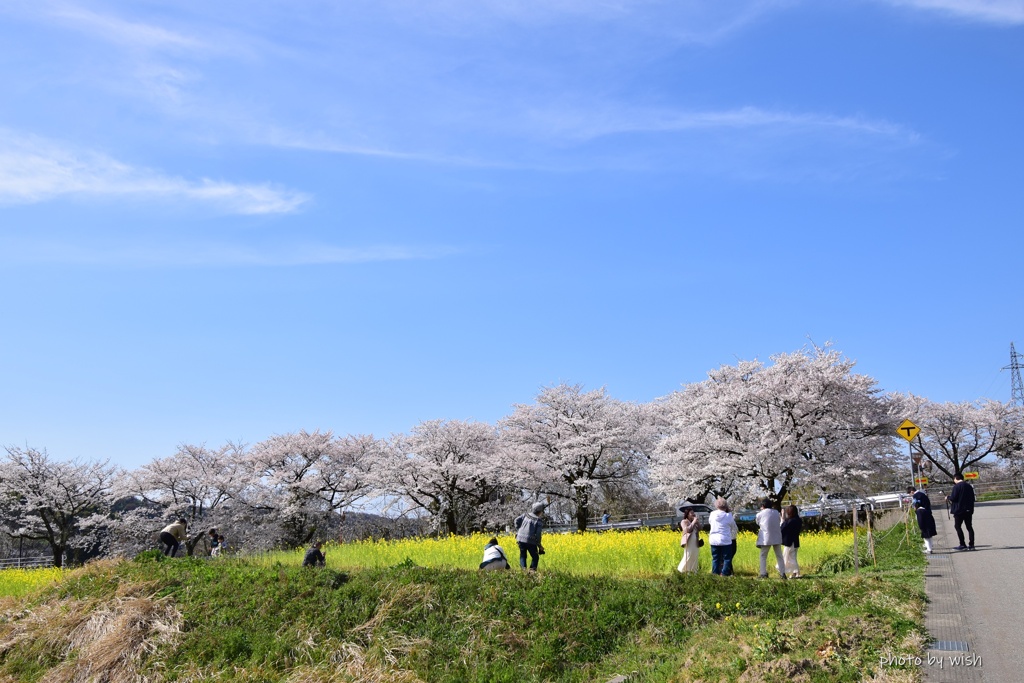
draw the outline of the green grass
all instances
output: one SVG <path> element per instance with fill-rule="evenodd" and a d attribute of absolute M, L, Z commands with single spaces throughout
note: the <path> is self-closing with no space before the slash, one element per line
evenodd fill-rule
<path fill-rule="evenodd" d="M 49 586 L 21 601 L 37 611 L 73 612 L 141 600 L 170 600 L 181 614 L 181 633 L 140 659 L 140 675 L 169 680 L 328 681 L 403 680 L 448 681 L 602 681 L 635 671 L 634 681 L 759 680 L 859 681 L 871 677 L 883 652 L 921 647 L 922 560 L 917 538 L 897 527 L 878 539 L 878 566 L 863 567 L 858 578 L 848 573 L 789 581 L 676 574 L 672 565 L 660 574 L 612 576 L 546 570 L 539 572 L 485 572 L 447 567 L 424 568 L 410 562 L 361 570 L 304 569 L 291 562 L 253 562 L 237 559 L 122 562 L 69 573 L 59 586 Z M 25 639 L 0 654 L 0 674 L 31 683 L 63 660 L 64 642 L 53 636 Z M 20 612 L 8 611 L 0 620 L 0 642 L 17 625 Z"/>
<path fill-rule="evenodd" d="M 977 502 L 997 501 L 998 500 L 1016 499 L 1021 497 L 1020 492 L 1018 491 L 994 491 L 977 495 Z"/>

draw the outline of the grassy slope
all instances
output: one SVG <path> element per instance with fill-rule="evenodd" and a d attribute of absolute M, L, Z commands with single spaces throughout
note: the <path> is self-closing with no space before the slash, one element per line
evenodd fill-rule
<path fill-rule="evenodd" d="M 262 567 L 235 561 L 124 562 L 87 569 L 33 598 L 37 610 L 53 609 L 69 632 L 92 614 L 116 604 L 168 619 L 158 608 L 172 604 L 182 614 L 181 633 L 170 637 L 152 628 L 154 655 L 140 645 L 129 680 L 142 675 L 178 680 L 321 681 L 420 679 L 430 681 L 606 681 L 617 673 L 640 672 L 630 681 L 852 681 L 869 679 L 883 652 L 916 653 L 922 645 L 923 559 L 913 538 L 906 544 L 899 526 L 878 543 L 879 567 L 854 578 L 850 573 L 790 581 L 675 575 L 646 578 L 579 577 L 561 573 L 483 572 L 401 566 L 344 573 L 284 566 Z M 18 638 L 11 636 L 26 621 L 9 610 L 0 620 L 0 672 L 20 681 L 37 680 L 49 669 L 102 655 L 67 645 L 68 638 L 55 634 Z M 913 672 L 886 671 L 881 678 L 913 680 Z"/>

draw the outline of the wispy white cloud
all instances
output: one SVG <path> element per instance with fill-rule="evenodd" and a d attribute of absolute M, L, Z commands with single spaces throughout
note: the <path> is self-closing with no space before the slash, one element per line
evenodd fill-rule
<path fill-rule="evenodd" d="M 917 9 L 940 12 L 952 16 L 975 21 L 1009 25 L 1024 24 L 1024 0 L 876 0 L 891 5 L 911 7 Z"/>
<path fill-rule="evenodd" d="M 450 247 L 423 247 L 392 245 L 379 245 L 360 247 L 344 247 L 322 244 L 280 245 L 262 248 L 250 246 L 209 243 L 145 245 L 88 245 L 59 241 L 5 239 L 0 244 L 0 262 L 20 265 L 33 264 L 139 268 L 215 268 L 288 267 L 324 265 L 350 265 L 370 263 L 430 260 L 457 255 L 464 250 Z"/>
<path fill-rule="evenodd" d="M 127 196 L 148 199 L 176 200 L 206 204 L 230 213 L 245 214 L 277 214 L 294 212 L 311 198 L 308 194 L 267 184 L 235 183 L 211 179 L 189 180 L 126 164 L 99 153 L 74 149 L 33 136 L 18 135 L 11 131 L 0 130 L 0 203 L 35 203 L 64 196 L 95 197 Z"/>
<path fill-rule="evenodd" d="M 322 132 L 305 132 L 288 130 L 278 126 L 250 126 L 249 131 L 243 138 L 246 143 L 282 149 L 291 149 L 349 156 L 378 158 L 388 160 L 415 162 L 438 165 L 477 168 L 524 168 L 523 164 L 512 161 L 471 155 L 461 155 L 428 150 L 410 151 L 366 144 L 347 142 L 340 136 Z"/>
<path fill-rule="evenodd" d="M 633 84 L 654 64 L 663 64 L 683 45 L 715 45 L 781 8 L 799 7 L 805 0 L 515 0 L 362 0 L 296 13 L 277 3 L 257 3 L 238 20 L 236 3 L 181 2 L 186 8 L 164 7 L 158 16 L 133 7 L 130 20 L 106 13 L 114 10 L 49 9 L 67 25 L 116 46 L 103 54 L 103 69 L 90 61 L 81 79 L 84 92 L 103 91 L 114 102 L 140 100 L 161 118 L 132 117 L 129 124 L 143 130 L 154 123 L 189 143 L 237 144 L 466 167 L 558 170 L 654 168 L 681 157 L 666 151 L 685 151 L 689 158 L 747 161 L 743 142 L 754 137 L 761 153 L 770 158 L 774 141 L 781 163 L 793 142 L 820 145 L 834 153 L 820 157 L 824 164 L 846 155 L 890 150 L 919 143 L 918 133 L 901 124 L 845 112 L 801 111 L 800 106 L 763 107 L 740 92 L 710 108 L 690 108 L 678 92 L 636 91 Z M 160 178 L 176 187 L 165 192 L 214 194 L 207 182 Z M 954 0 L 871 0 L 913 4 L 961 4 Z M 263 192 L 282 190 L 260 185 Z"/>
<path fill-rule="evenodd" d="M 696 130 L 710 130 L 777 129 L 791 131 L 832 131 L 862 135 L 888 137 L 907 142 L 917 142 L 920 137 L 916 132 L 901 125 L 880 120 L 806 112 L 791 112 L 747 106 L 733 109 L 694 111 L 683 110 L 605 106 L 555 110 L 533 110 L 527 118 L 550 135 L 583 140 L 624 133 L 666 133 Z"/>
<path fill-rule="evenodd" d="M 50 16 L 68 26 L 106 41 L 134 48 L 192 50 L 207 47 L 204 43 L 193 37 L 151 24 L 126 20 L 110 14 L 101 14 L 77 7 L 58 5 L 49 12 Z"/>
<path fill-rule="evenodd" d="M 614 25 L 619 36 L 628 33 L 650 37 L 658 36 L 672 43 L 712 44 L 726 38 L 770 11 L 796 4 L 799 0 L 723 0 L 711 3 L 704 0 L 442 0 L 426 3 L 415 0 L 378 0 L 375 4 L 386 7 L 389 15 L 399 22 L 408 22 L 426 30 L 457 34 L 489 32 L 506 29 L 510 26 L 526 27 L 533 30 L 555 26 Z"/>

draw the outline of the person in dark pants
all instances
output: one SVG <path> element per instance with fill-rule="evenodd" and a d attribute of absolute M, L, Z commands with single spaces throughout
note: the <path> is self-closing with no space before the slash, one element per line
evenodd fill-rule
<path fill-rule="evenodd" d="M 958 550 L 975 549 L 975 535 L 972 522 L 975 500 L 975 495 L 973 487 L 964 481 L 962 474 L 956 474 L 954 478 L 954 485 L 950 493 L 945 500 L 950 503 L 950 512 L 954 515 L 955 527 L 959 542 Z M 965 540 L 962 528 L 965 524 L 969 537 L 969 544 L 965 546 Z"/>
<path fill-rule="evenodd" d="M 924 552 L 930 554 L 933 552 L 932 543 L 932 538 L 937 535 L 937 531 L 930 500 L 925 491 L 921 490 L 915 490 L 914 487 L 908 487 L 907 492 L 913 495 L 911 503 L 916 512 L 916 517 L 919 528 L 924 544 Z"/>
<path fill-rule="evenodd" d="M 712 565 L 711 573 L 724 576 L 732 575 L 732 561 L 736 551 L 736 539 L 738 528 L 727 502 L 724 498 L 720 497 L 715 500 L 715 509 L 710 515 L 710 523 L 709 542 L 711 547 Z"/>
<path fill-rule="evenodd" d="M 165 556 L 174 557 L 181 543 L 187 540 L 187 532 L 186 534 L 187 523 L 185 519 L 180 518 L 163 529 L 160 534 L 159 539 L 162 551 Z"/>
<path fill-rule="evenodd" d="M 308 567 L 325 566 L 325 557 L 321 549 L 323 545 L 323 541 L 316 541 L 312 546 L 307 549 L 302 564 L 303 567 Z"/>
<path fill-rule="evenodd" d="M 533 503 L 531 513 L 518 517 L 514 522 L 517 530 L 516 538 L 520 551 L 520 564 L 523 569 L 527 568 L 526 559 L 528 553 L 531 560 L 529 569 L 536 572 L 539 562 L 539 555 L 544 552 L 541 542 L 543 526 L 543 514 L 547 504 L 540 502 Z"/>

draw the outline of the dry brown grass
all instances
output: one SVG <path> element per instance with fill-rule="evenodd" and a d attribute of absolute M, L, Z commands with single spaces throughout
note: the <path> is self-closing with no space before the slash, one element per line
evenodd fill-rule
<path fill-rule="evenodd" d="M 181 683 L 215 683 L 221 681 L 231 681 L 235 683 L 264 683 L 270 680 L 278 680 L 284 683 L 425 683 L 415 673 L 395 667 L 392 663 L 383 660 L 379 653 L 369 652 L 354 643 L 333 641 L 322 641 L 318 649 L 331 652 L 327 661 L 300 665 L 283 674 L 278 670 L 256 666 L 244 668 L 218 669 L 206 667 L 187 670 L 178 674 L 177 679 Z"/>
<path fill-rule="evenodd" d="M 57 655 L 63 660 L 40 679 L 41 683 L 144 683 L 157 680 L 143 675 L 139 670 L 144 656 L 163 644 L 173 641 L 179 631 L 182 617 L 169 598 L 156 599 L 151 595 L 152 586 L 145 584 L 120 584 L 113 599 L 67 600 L 54 599 L 29 609 L 6 612 L 0 620 L 0 654 L 17 647 L 30 646 L 36 650 Z"/>

